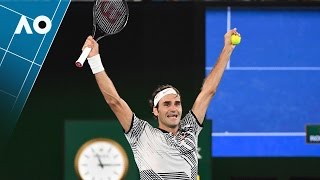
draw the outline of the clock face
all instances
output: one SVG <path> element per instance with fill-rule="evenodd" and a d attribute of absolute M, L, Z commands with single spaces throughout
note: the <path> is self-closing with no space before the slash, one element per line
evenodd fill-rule
<path fill-rule="evenodd" d="M 97 138 L 99 139 L 94 139 L 87 142 L 80 148 L 76 156 L 75 161 L 75 168 L 77 173 L 81 179 L 86 180 L 118 180 L 123 178 L 128 168 L 128 161 L 127 156 L 123 148 L 116 142 L 110 139 Z"/>

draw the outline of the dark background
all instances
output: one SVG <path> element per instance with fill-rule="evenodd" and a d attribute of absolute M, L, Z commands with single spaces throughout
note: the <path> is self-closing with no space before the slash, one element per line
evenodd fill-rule
<path fill-rule="evenodd" d="M 103 100 L 90 69 L 87 65 L 80 70 L 73 65 L 81 52 L 82 44 L 91 31 L 91 12 L 92 2 L 72 2 L 66 14 L 27 102 L 6 151 L 6 157 L 2 164 L 6 172 L 1 179 L 61 180 L 64 176 L 64 121 L 68 119 L 113 119 L 114 115 Z M 136 114 L 146 119 L 152 119 L 151 109 L 149 108 L 148 101 L 153 90 L 160 84 L 172 84 L 182 92 L 184 112 L 189 110 L 201 87 L 204 77 L 204 53 L 204 6 L 227 6 L 223 3 L 177 2 L 139 2 L 137 3 L 129 3 L 130 15 L 128 23 L 124 30 L 116 35 L 108 37 L 100 41 L 100 51 L 106 70 L 113 81 L 119 93 L 127 102 Z M 212 158 L 212 168 L 213 179 L 221 180 L 233 177 L 247 176 L 277 177 L 281 179 L 288 179 L 294 176 L 320 176 L 319 166 L 320 158 L 249 158 Z M 221 49 L 223 45 L 223 37 L 221 37 Z M 260 4 L 253 4 L 253 8 Z M 245 5 L 240 3 L 236 5 Z M 264 4 L 268 6 L 273 4 Z"/>

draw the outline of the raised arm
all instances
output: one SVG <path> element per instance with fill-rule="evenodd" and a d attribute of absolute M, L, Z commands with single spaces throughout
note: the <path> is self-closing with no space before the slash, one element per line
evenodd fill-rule
<path fill-rule="evenodd" d="M 238 34 L 235 28 L 227 32 L 224 36 L 224 46 L 218 58 L 214 67 L 206 78 L 201 89 L 201 91 L 197 97 L 192 108 L 192 110 L 195 115 L 201 124 L 203 122 L 207 109 L 212 98 L 215 94 L 221 79 L 226 67 L 232 53 L 235 47 L 236 46 L 231 44 L 231 35 L 234 34 Z"/>
<path fill-rule="evenodd" d="M 133 113 L 128 105 L 119 95 L 113 83 L 102 66 L 99 53 L 99 46 L 97 42 L 90 36 L 86 39 L 84 46 L 85 47 L 91 47 L 92 49 L 88 57 L 88 61 L 92 70 L 95 75 L 96 80 L 99 87 L 103 95 L 105 100 L 112 110 L 116 116 L 126 133 L 129 129 L 131 124 L 132 118 Z"/>

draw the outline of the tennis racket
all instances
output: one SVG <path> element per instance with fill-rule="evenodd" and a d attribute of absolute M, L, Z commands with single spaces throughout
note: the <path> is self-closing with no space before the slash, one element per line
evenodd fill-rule
<path fill-rule="evenodd" d="M 92 35 L 95 40 L 98 41 L 104 37 L 115 34 L 121 31 L 126 25 L 128 20 L 129 14 L 129 10 L 127 4 L 125 0 L 96 0 L 94 1 L 93 12 L 93 26 Z M 82 53 L 78 59 L 75 63 L 77 67 L 83 67 L 83 65 L 89 54 L 91 50 L 91 48 L 87 47 L 82 51 Z"/>

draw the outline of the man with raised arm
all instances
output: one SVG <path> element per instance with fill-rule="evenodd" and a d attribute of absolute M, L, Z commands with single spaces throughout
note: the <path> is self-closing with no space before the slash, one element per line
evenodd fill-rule
<path fill-rule="evenodd" d="M 206 78 L 202 86 L 201 90 L 194 103 L 191 110 L 182 118 L 182 111 L 181 96 L 178 90 L 174 87 L 170 85 L 160 85 L 153 93 L 150 103 L 154 117 L 158 120 L 158 127 L 154 128 L 146 121 L 141 119 L 132 111 L 127 103 L 121 98 L 103 66 L 99 54 L 99 45 L 90 35 L 86 40 L 83 47 L 91 47 L 92 49 L 88 57 L 88 62 L 94 75 L 105 100 L 116 116 L 122 126 L 125 135 L 132 149 L 140 174 L 140 179 L 145 180 L 166 180 L 170 179 L 189 180 L 196 180 L 198 172 L 198 161 L 197 152 L 198 136 L 201 130 L 207 109 L 212 98 L 215 94 L 220 81 L 235 46 L 231 44 L 231 35 L 235 34 L 239 35 L 235 28 L 227 32 L 224 36 L 224 45 L 214 67 Z"/>

